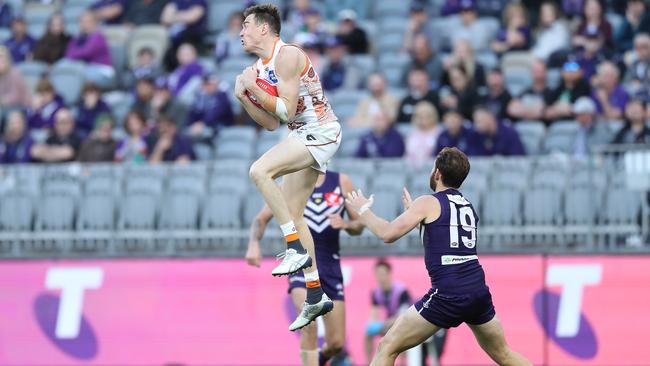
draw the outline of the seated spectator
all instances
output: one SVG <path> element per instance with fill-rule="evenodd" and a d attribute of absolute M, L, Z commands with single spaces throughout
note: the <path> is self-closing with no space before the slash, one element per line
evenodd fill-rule
<path fill-rule="evenodd" d="M 149 110 L 148 121 L 154 123 L 164 116 L 171 118 L 180 127 L 184 124 L 187 118 L 187 109 L 184 104 L 179 101 L 178 98 L 174 98 L 164 77 L 161 77 L 156 82 L 156 87 L 149 106 Z M 201 81 L 199 76 L 198 81 L 200 87 Z"/>
<path fill-rule="evenodd" d="M 346 48 L 337 37 L 330 37 L 326 42 L 326 53 L 327 57 L 321 65 L 320 77 L 323 88 L 327 91 L 332 91 L 340 89 L 357 89 L 361 83 L 361 72 L 351 58 L 347 56 Z"/>
<path fill-rule="evenodd" d="M 11 23 L 12 36 L 4 43 L 11 53 L 12 59 L 15 63 L 20 63 L 28 59 L 31 59 L 33 50 L 36 42 L 27 32 L 27 25 L 25 19 L 21 16 L 16 16 Z"/>
<path fill-rule="evenodd" d="M 408 80 L 408 76 L 411 69 L 417 68 L 426 70 L 431 80 L 436 84 L 438 83 L 442 76 L 443 66 L 441 59 L 434 52 L 431 48 L 427 37 L 423 34 L 419 34 L 414 37 L 413 44 L 413 51 L 410 53 L 411 59 L 410 63 L 405 66 L 402 77 L 402 85 L 406 87 Z M 438 84 L 432 87 L 437 88 Z"/>
<path fill-rule="evenodd" d="M 21 71 L 16 67 L 14 67 L 9 50 L 5 46 L 0 46 L 0 107 L 26 107 L 31 105 L 31 93 L 24 77 Z"/>
<path fill-rule="evenodd" d="M 404 139 L 394 126 L 387 113 L 383 109 L 379 109 L 372 117 L 372 121 L 371 131 L 361 137 L 360 143 L 355 156 L 359 158 L 395 158 L 403 156 L 405 151 Z"/>
<path fill-rule="evenodd" d="M 491 156 L 497 155 L 504 156 L 510 156 L 525 155 L 525 149 L 517 132 L 511 124 L 500 120 L 486 107 L 478 106 L 473 113 L 474 126 L 479 135 L 480 145 L 479 149 L 482 155 Z"/>
<path fill-rule="evenodd" d="M 501 15 L 501 10 L 512 0 L 480 0 L 476 2 L 476 8 L 479 15 L 481 16 L 497 18 Z M 441 15 L 445 16 L 457 14 L 461 11 L 462 5 L 467 0 L 446 0 L 441 10 Z"/>
<path fill-rule="evenodd" d="M 470 42 L 472 49 L 478 52 L 489 50 L 490 43 L 491 41 L 490 32 L 478 22 L 478 14 L 476 10 L 476 5 L 474 0 L 462 0 L 460 3 L 460 23 L 454 30 L 451 35 L 452 44 L 454 45 L 461 40 L 466 40 Z"/>
<path fill-rule="evenodd" d="M 347 48 L 349 54 L 365 54 L 369 52 L 369 42 L 365 31 L 356 24 L 357 15 L 355 11 L 350 9 L 345 9 L 339 12 L 339 24 L 337 32 L 337 36 Z"/>
<path fill-rule="evenodd" d="M 592 80 L 593 89 L 592 96 L 596 104 L 598 113 L 608 120 L 620 120 L 622 119 L 626 104 L 629 97 L 627 93 L 620 83 L 620 72 L 616 65 L 611 62 L 607 61 L 602 63 L 598 66 L 598 71 Z"/>
<path fill-rule="evenodd" d="M 10 4 L 5 0 L 0 0 L 0 28 L 8 28 L 11 26 L 11 22 L 14 16 L 13 14 L 13 10 Z"/>
<path fill-rule="evenodd" d="M 443 111 L 452 110 L 458 110 L 466 120 L 471 120 L 474 107 L 481 102 L 481 99 L 462 66 L 452 67 L 449 71 L 451 88 L 444 87 L 440 91 L 440 106 Z"/>
<path fill-rule="evenodd" d="M 583 72 L 579 64 L 575 61 L 566 61 L 562 68 L 562 77 L 561 84 L 551 93 L 550 98 L 545 102 L 548 106 L 545 112 L 545 119 L 551 121 L 572 117 L 571 106 L 581 97 L 590 95 L 590 88 L 588 82 L 583 79 Z"/>
<path fill-rule="evenodd" d="M 582 18 L 578 27 L 573 36 L 572 43 L 575 48 L 583 49 L 591 53 L 598 53 L 603 51 L 607 48 L 611 49 L 613 45 L 612 41 L 613 33 L 611 25 L 606 19 L 602 5 L 599 0 L 585 0 L 584 2 Z"/>
<path fill-rule="evenodd" d="M 62 108 L 56 112 L 54 127 L 49 136 L 44 143 L 35 144 L 32 148 L 31 153 L 33 159 L 37 161 L 50 163 L 75 161 L 81 144 L 81 138 L 75 132 L 75 122 L 72 114 L 69 109 Z"/>
<path fill-rule="evenodd" d="M 228 21 L 228 28 L 220 32 L 216 38 L 215 47 L 215 54 L 217 62 L 220 62 L 229 57 L 241 57 L 247 55 L 244 49 L 241 45 L 241 40 L 240 33 L 242 28 L 243 18 L 242 12 L 238 11 L 231 14 Z"/>
<path fill-rule="evenodd" d="M 545 61 L 549 60 L 550 56 L 556 52 L 569 48 L 570 44 L 570 35 L 568 30 L 561 17 L 560 11 L 557 4 L 551 1 L 546 1 L 541 5 L 540 12 L 540 23 L 537 31 L 535 44 L 531 51 L 532 55 L 536 58 Z"/>
<path fill-rule="evenodd" d="M 309 43 L 309 47 L 313 47 L 317 48 L 319 52 L 323 52 L 325 45 L 326 39 L 330 36 L 326 28 L 326 26 L 321 17 L 320 12 L 317 8 L 309 8 L 304 14 L 304 24 L 294 35 L 293 43 L 297 44 L 304 47 Z"/>
<path fill-rule="evenodd" d="M 79 35 L 71 40 L 68 44 L 65 54 L 65 59 L 82 62 L 86 65 L 85 72 L 85 77 L 87 81 L 91 81 L 102 87 L 107 87 L 115 76 L 115 71 L 113 67 L 108 44 L 106 38 L 98 28 L 94 14 L 89 11 L 82 13 L 79 19 Z"/>
<path fill-rule="evenodd" d="M 169 76 L 168 81 L 168 86 L 174 97 L 187 101 L 191 101 L 194 94 L 200 85 L 201 77 L 203 73 L 203 68 L 199 62 L 197 52 L 195 47 L 189 43 L 185 43 L 179 47 L 177 52 L 178 66 Z"/>
<path fill-rule="evenodd" d="M 627 86 L 629 86 L 632 92 L 637 92 L 650 89 L 650 34 L 642 33 L 635 37 L 634 42 L 634 52 L 636 57 L 634 61 L 629 65 L 624 79 Z"/>
<path fill-rule="evenodd" d="M 147 77 L 155 80 L 163 75 L 164 73 L 162 66 L 157 63 L 153 49 L 147 47 L 143 47 L 138 52 L 135 64 L 131 69 L 129 73 L 125 73 L 123 84 L 128 87 L 133 87 L 137 80 Z"/>
<path fill-rule="evenodd" d="M 584 6 L 585 0 L 562 0 L 562 12 L 568 17 L 572 19 L 582 16 L 584 12 Z"/>
<path fill-rule="evenodd" d="M 234 125 L 234 115 L 227 92 L 219 87 L 220 81 L 217 75 L 208 73 L 203 76 L 202 88 L 198 93 L 188 115 L 187 122 L 189 129 L 189 134 L 193 137 L 205 137 L 206 128 L 212 129 L 214 133 L 221 127 Z"/>
<path fill-rule="evenodd" d="M 404 44 L 402 50 L 412 54 L 417 48 L 414 43 L 416 36 L 422 35 L 426 38 L 429 45 L 436 53 L 440 51 L 442 46 L 441 37 L 433 30 L 429 21 L 429 17 L 423 4 L 419 2 L 412 2 L 410 9 L 410 14 L 407 27 L 404 33 Z"/>
<path fill-rule="evenodd" d="M 168 162 L 188 162 L 195 159 L 194 153 L 192 148 L 191 141 L 179 133 L 176 123 L 177 122 L 166 116 L 162 116 L 157 123 L 157 134 L 156 138 L 151 138 L 148 142 L 148 150 L 152 152 L 148 160 L 153 163 Z"/>
<path fill-rule="evenodd" d="M 438 105 L 438 95 L 430 88 L 429 77 L 425 70 L 417 69 L 412 69 L 409 74 L 408 81 L 408 93 L 402 100 L 398 109 L 397 120 L 398 123 L 405 123 L 412 120 L 412 115 L 414 110 L 414 106 L 419 102 L 425 100 L 436 106 Z"/>
<path fill-rule="evenodd" d="M 96 0 L 90 7 L 90 9 L 94 14 L 97 20 L 102 23 L 112 25 L 121 23 L 123 18 L 124 12 L 128 2 L 127 0 Z"/>
<path fill-rule="evenodd" d="M 27 163 L 31 161 L 31 149 L 34 143 L 27 129 L 25 117 L 22 112 L 16 110 L 9 113 L 7 118 L 6 127 L 0 143 L 0 163 L 5 164 Z"/>
<path fill-rule="evenodd" d="M 513 120 L 543 120 L 547 101 L 551 99 L 553 91 L 547 85 L 547 71 L 546 64 L 541 61 L 534 61 L 531 67 L 532 86 L 525 91 L 519 96 L 512 99 L 507 108 L 507 113 Z"/>
<path fill-rule="evenodd" d="M 149 152 L 146 139 L 147 133 L 147 126 L 145 116 L 140 112 L 136 110 L 131 110 L 127 115 L 124 123 L 127 134 L 128 135 L 118 142 L 115 151 L 114 161 L 121 162 L 140 163 L 147 161 Z"/>
<path fill-rule="evenodd" d="M 358 105 L 354 116 L 347 121 L 348 127 L 370 127 L 372 123 L 370 116 L 374 114 L 381 108 L 388 114 L 390 120 L 396 120 L 399 102 L 394 96 L 387 92 L 385 79 L 381 73 L 373 73 L 368 77 L 367 88 L 370 93 L 370 95 L 361 100 Z"/>
<path fill-rule="evenodd" d="M 128 0 L 125 9 L 123 17 L 123 23 L 130 27 L 136 27 L 141 25 L 154 24 L 159 24 L 163 10 L 163 9 L 170 0 Z"/>
<path fill-rule="evenodd" d="M 32 100 L 31 108 L 28 108 L 26 113 L 28 122 L 29 129 L 50 129 L 54 127 L 55 120 L 55 116 L 60 109 L 64 108 L 63 98 L 56 94 L 54 88 L 48 79 L 43 78 L 38 83 L 36 87 L 36 94 Z"/>
<path fill-rule="evenodd" d="M 509 118 L 507 111 L 508 106 L 511 100 L 511 96 L 506 87 L 503 73 L 500 69 L 496 68 L 488 72 L 487 81 L 487 94 L 484 99 L 483 104 L 488 109 L 500 120 Z"/>
<path fill-rule="evenodd" d="M 112 134 L 113 122 L 109 114 L 101 114 L 98 118 L 90 137 L 83 142 L 80 149 L 78 160 L 82 162 L 108 162 L 113 161 L 116 149 L 116 142 L 113 138 Z"/>
<path fill-rule="evenodd" d="M 480 137 L 472 127 L 464 124 L 463 117 L 457 110 L 448 110 L 443 116 L 444 129 L 438 137 L 437 144 L 432 156 L 435 157 L 444 147 L 455 147 L 459 149 L 469 156 L 481 155 L 480 144 L 481 144 Z"/>
<path fill-rule="evenodd" d="M 34 50 L 34 59 L 38 61 L 42 61 L 52 65 L 64 57 L 66 49 L 71 37 L 65 32 L 65 27 L 64 20 L 61 14 L 55 13 L 50 17 L 46 33 L 36 42 Z"/>
<path fill-rule="evenodd" d="M 206 0 L 170 0 L 164 8 L 161 17 L 161 23 L 168 27 L 171 39 L 171 43 L 164 58 L 164 62 L 167 70 L 174 70 L 178 65 L 176 58 L 178 48 L 184 43 L 188 43 L 198 47 L 201 43 L 204 36 L 207 30 L 207 5 Z"/>
<path fill-rule="evenodd" d="M 616 144 L 650 144 L 650 129 L 646 123 L 646 105 L 642 100 L 636 99 L 632 99 L 627 104 L 625 110 L 625 126 L 618 132 L 613 141 Z"/>
<path fill-rule="evenodd" d="M 531 39 L 531 31 L 529 26 L 527 10 L 523 4 L 519 3 L 510 3 L 505 9 L 503 13 L 502 26 L 501 30 L 497 33 L 496 38 L 491 45 L 492 50 L 499 55 L 512 51 L 518 51 L 530 49 Z"/>
<path fill-rule="evenodd" d="M 641 33 L 650 33 L 650 24 L 647 12 L 648 10 L 647 5 L 645 0 L 628 0 L 625 15 L 625 19 L 620 29 L 615 36 L 617 49 L 622 52 L 627 52 L 633 48 L 634 40 Z"/>
<path fill-rule="evenodd" d="M 285 17 L 286 19 L 286 25 L 293 29 L 298 30 L 302 29 L 306 24 L 305 18 L 309 12 L 315 9 L 315 8 L 311 6 L 310 0 L 293 0 L 292 4 L 289 8 Z"/>
<path fill-rule="evenodd" d="M 110 115 L 110 110 L 107 104 L 101 99 L 101 91 L 94 83 L 86 83 L 83 88 L 80 101 L 77 107 L 76 130 L 79 135 L 84 138 L 90 134 L 94 130 L 99 120 L 104 115 Z"/>
<path fill-rule="evenodd" d="M 426 101 L 422 101 L 415 105 L 415 109 L 412 121 L 413 129 L 406 138 L 406 153 L 405 158 L 412 166 L 419 167 L 423 165 L 431 157 L 436 146 L 438 137 L 442 130 L 439 124 L 439 115 L 434 105 Z"/>
<path fill-rule="evenodd" d="M 470 42 L 463 40 L 459 40 L 454 46 L 453 52 L 450 56 L 443 60 L 443 66 L 445 70 L 442 77 L 441 86 L 450 86 L 449 74 L 449 70 L 455 67 L 462 66 L 471 81 L 477 88 L 486 85 L 486 77 L 484 68 L 476 59 Z"/>
<path fill-rule="evenodd" d="M 143 115 L 145 121 L 149 121 L 153 119 L 152 114 L 151 104 L 156 91 L 156 85 L 154 79 L 146 77 L 136 80 L 134 101 L 131 110 L 137 111 Z M 162 85 L 165 90 L 167 85 Z M 165 79 L 162 76 L 160 80 Z M 160 84 L 164 84 L 161 80 Z"/>
<path fill-rule="evenodd" d="M 611 132 L 608 127 L 602 122 L 598 120 L 596 112 L 596 106 L 593 100 L 588 97 L 581 97 L 573 104 L 572 111 L 580 126 L 576 136 L 574 153 L 576 157 L 583 158 L 593 152 L 593 147 L 598 145 L 609 144 L 612 140 Z"/>

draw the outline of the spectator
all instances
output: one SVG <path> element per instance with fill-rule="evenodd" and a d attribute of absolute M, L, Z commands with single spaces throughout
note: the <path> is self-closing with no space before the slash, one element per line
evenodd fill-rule
<path fill-rule="evenodd" d="M 148 159 L 148 148 L 146 139 L 147 129 L 145 116 L 139 111 L 135 110 L 131 110 L 127 115 L 125 119 L 125 128 L 128 135 L 118 142 L 115 151 L 114 161 L 123 162 L 142 163 Z"/>
<path fill-rule="evenodd" d="M 584 6 L 585 0 L 562 0 L 562 10 L 564 14 L 572 19 L 583 15 L 584 11 Z"/>
<path fill-rule="evenodd" d="M 0 163 L 4 164 L 27 163 L 31 161 L 31 149 L 34 143 L 28 132 L 26 124 L 25 117 L 22 112 L 15 110 L 9 113 L 4 134 L 0 143 Z"/>
<path fill-rule="evenodd" d="M 164 71 L 161 66 L 156 60 L 154 50 L 149 47 L 144 47 L 139 49 L 135 63 L 137 63 L 132 68 L 130 73 L 126 73 L 124 77 L 124 84 L 129 87 L 133 87 L 137 80 L 147 77 L 155 80 L 163 75 Z"/>
<path fill-rule="evenodd" d="M 204 36 L 207 30 L 207 4 L 205 0 L 170 0 L 164 8 L 161 17 L 161 23 L 168 27 L 171 39 L 171 43 L 164 58 L 167 70 L 174 70 L 178 65 L 176 58 L 178 48 L 184 43 L 188 43 L 198 47 L 201 43 Z"/>
<path fill-rule="evenodd" d="M 473 107 L 480 103 L 480 98 L 474 86 L 469 79 L 467 74 L 462 66 L 457 66 L 450 69 L 449 73 L 450 77 L 451 88 L 443 87 L 440 91 L 440 103 L 441 109 L 445 111 L 450 110 L 457 110 L 462 114 L 464 118 L 470 120 L 472 116 Z"/>
<path fill-rule="evenodd" d="M 38 61 L 42 61 L 52 65 L 64 57 L 67 46 L 70 40 L 70 36 L 65 31 L 65 26 L 63 17 L 60 13 L 55 13 L 49 18 L 47 30 L 43 37 L 38 40 L 34 49 L 34 59 Z"/>
<path fill-rule="evenodd" d="M 0 45 L 0 107 L 26 107 L 31 105 L 31 94 L 29 88 L 21 71 L 13 65 L 10 52 L 6 47 Z"/>
<path fill-rule="evenodd" d="M 632 99 L 627 104 L 625 110 L 625 126 L 618 132 L 613 141 L 616 144 L 650 144 L 650 129 L 646 123 L 646 107 L 644 101 L 637 99 Z"/>
<path fill-rule="evenodd" d="M 32 100 L 31 108 L 27 109 L 27 115 L 28 125 L 30 129 L 49 129 L 54 127 L 55 121 L 55 116 L 60 109 L 64 108 L 64 103 L 62 98 L 57 94 L 49 80 L 45 78 L 38 81 L 36 88 L 36 94 Z"/>
<path fill-rule="evenodd" d="M 123 19 L 124 12 L 128 2 L 127 0 L 96 0 L 90 7 L 90 9 L 94 14 L 97 20 L 102 23 L 112 25 L 121 23 Z"/>
<path fill-rule="evenodd" d="M 108 44 L 105 37 L 97 27 L 97 23 L 94 15 L 91 11 L 86 11 L 80 15 L 79 22 L 80 31 L 79 35 L 71 40 L 68 44 L 65 54 L 66 59 L 83 62 L 86 66 L 85 71 L 85 77 L 87 81 L 91 81 L 102 87 L 108 86 L 115 76 L 115 72 L 112 63 Z"/>
<path fill-rule="evenodd" d="M 0 0 L 0 28 L 10 28 L 13 17 L 13 10 L 11 6 L 8 2 L 4 0 Z"/>
<path fill-rule="evenodd" d="M 541 5 L 540 12 L 540 22 L 536 37 L 536 41 L 531 51 L 532 55 L 536 58 L 545 61 L 549 60 L 552 55 L 557 52 L 566 49 L 570 48 L 570 35 L 568 30 L 561 18 L 560 10 L 555 2 L 550 1 L 546 1 Z"/>
<path fill-rule="evenodd" d="M 288 13 L 286 16 L 286 25 L 296 30 L 301 30 L 305 25 L 305 20 L 306 14 L 316 9 L 311 6 L 310 0 L 293 0 L 293 5 L 289 8 Z"/>
<path fill-rule="evenodd" d="M 463 117 L 457 110 L 448 110 L 443 116 L 444 129 L 441 133 L 438 138 L 436 147 L 432 156 L 435 157 L 445 147 L 456 147 L 470 156 L 481 155 L 480 144 L 481 144 L 480 137 L 472 127 L 464 125 Z"/>
<path fill-rule="evenodd" d="M 627 0 L 627 7 L 623 24 L 615 36 L 616 41 L 616 45 L 619 51 L 626 52 L 632 49 L 636 37 L 642 33 L 650 33 L 650 19 L 647 13 L 648 9 L 645 0 Z"/>
<path fill-rule="evenodd" d="M 425 100 L 436 106 L 438 105 L 438 99 L 437 95 L 430 87 L 428 75 L 425 70 L 419 69 L 412 69 L 409 74 L 408 83 L 408 93 L 400 103 L 397 116 L 398 123 L 408 122 L 412 120 L 412 115 L 414 110 L 414 106 L 419 102 Z"/>
<path fill-rule="evenodd" d="M 551 94 L 546 103 L 548 106 L 545 112 L 545 119 L 549 121 L 565 118 L 569 118 L 572 116 L 571 107 L 580 97 L 591 95 L 589 85 L 583 78 L 583 71 L 577 62 L 571 60 L 564 63 L 562 70 L 562 78 L 561 83 Z"/>
<path fill-rule="evenodd" d="M 471 81 L 477 88 L 480 87 L 485 86 L 486 82 L 485 72 L 483 66 L 477 62 L 470 42 L 463 40 L 459 40 L 454 46 L 453 53 L 443 61 L 443 64 L 445 71 L 443 75 L 441 85 L 450 85 L 449 76 L 449 70 L 454 67 L 462 66 Z"/>
<path fill-rule="evenodd" d="M 67 108 L 62 108 L 56 112 L 54 127 L 49 136 L 44 143 L 35 144 L 32 148 L 31 153 L 33 158 L 38 161 L 50 163 L 61 162 L 67 162 L 75 160 L 81 144 L 81 138 L 75 132 L 75 122 L 72 113 Z"/>
<path fill-rule="evenodd" d="M 11 53 L 13 61 L 16 63 L 20 63 L 28 59 L 31 59 L 33 50 L 36 42 L 27 32 L 27 25 L 25 19 L 21 16 L 15 16 L 11 23 L 12 36 L 4 43 Z"/>
<path fill-rule="evenodd" d="M 625 106 L 629 97 L 628 94 L 619 82 L 620 78 L 620 72 L 616 65 L 611 62 L 607 61 L 599 64 L 597 74 L 592 80 L 593 89 L 592 96 L 596 104 L 598 114 L 602 115 L 608 120 L 621 120 L 625 110 Z"/>
<path fill-rule="evenodd" d="M 396 158 L 404 155 L 405 148 L 404 141 L 401 135 L 393 125 L 388 116 L 387 112 L 380 108 L 372 117 L 373 120 L 370 132 L 361 137 L 360 143 L 356 153 L 356 157 L 363 158 Z"/>
<path fill-rule="evenodd" d="M 145 121 L 149 121 L 153 119 L 152 114 L 153 113 L 151 107 L 152 101 L 156 92 L 156 86 L 153 78 L 148 77 L 144 77 L 136 81 L 135 90 L 135 96 L 133 105 L 131 106 L 131 110 L 137 111 L 143 115 Z M 167 85 L 162 85 L 165 90 Z M 163 76 L 159 79 L 162 80 Z"/>
<path fill-rule="evenodd" d="M 329 35 L 323 22 L 319 10 L 315 8 L 309 8 L 304 14 L 304 24 L 294 36 L 294 43 L 304 47 L 309 44 L 309 47 L 314 47 L 318 49 L 318 51 L 322 53 L 325 45 L 325 42 Z"/>
<path fill-rule="evenodd" d="M 451 35 L 452 44 L 455 45 L 458 41 L 463 40 L 469 41 L 472 47 L 472 49 L 478 52 L 489 50 L 491 38 L 490 32 L 483 26 L 477 22 L 478 18 L 478 14 L 476 10 L 476 5 L 474 0 L 460 0 L 460 18 L 461 22 L 458 26 L 458 28 L 454 27 L 454 30 Z"/>
<path fill-rule="evenodd" d="M 584 0 L 582 19 L 573 37 L 572 43 L 574 47 L 582 49 L 592 54 L 599 53 L 613 46 L 612 41 L 612 27 L 605 17 L 602 5 L 599 0 Z"/>
<path fill-rule="evenodd" d="M 83 88 L 80 101 L 77 107 L 76 130 L 79 135 L 84 138 L 97 128 L 96 126 L 100 119 L 107 115 L 110 117 L 110 110 L 107 104 L 101 99 L 101 91 L 94 83 L 86 83 Z"/>
<path fill-rule="evenodd" d="M 532 86 L 525 91 L 519 96 L 512 99 L 508 106 L 507 113 L 514 120 L 543 120 L 546 106 L 546 101 L 551 100 L 553 91 L 547 85 L 547 69 L 545 63 L 539 60 L 534 62 L 531 67 L 532 82 Z"/>
<path fill-rule="evenodd" d="M 350 9 L 344 9 L 339 12 L 339 23 L 337 35 L 346 47 L 349 54 L 365 54 L 369 52 L 369 43 L 367 35 L 365 31 L 357 25 L 356 21 L 357 19 L 357 15 L 355 11 Z"/>
<path fill-rule="evenodd" d="M 187 108 L 176 98 L 174 98 L 164 77 L 157 79 L 155 91 L 151 100 L 149 111 L 148 119 L 153 122 L 158 121 L 162 116 L 166 116 L 176 122 L 179 127 L 183 125 L 187 118 Z M 200 77 L 198 81 L 200 86 L 201 82 Z"/>
<path fill-rule="evenodd" d="M 404 36 L 404 43 L 403 50 L 411 54 L 418 49 L 414 43 L 416 36 L 422 35 L 427 38 L 427 42 L 434 51 L 437 52 L 441 50 L 441 41 L 440 36 L 437 35 L 432 28 L 429 22 L 429 18 L 424 5 L 419 2 L 412 2 L 410 10 L 410 14 L 407 27 Z"/>
<path fill-rule="evenodd" d="M 430 45 L 427 37 L 422 33 L 415 36 L 413 40 L 413 49 L 410 55 L 411 59 L 410 63 L 405 66 L 402 77 L 402 85 L 406 86 L 408 82 L 408 76 L 411 69 L 418 68 L 426 70 L 431 80 L 436 84 L 438 83 L 442 76 L 443 66 L 441 59 L 434 52 Z M 438 87 L 438 85 L 434 85 L 434 89 Z"/>
<path fill-rule="evenodd" d="M 164 7 L 170 0 L 129 0 L 124 11 L 123 21 L 127 26 L 134 27 L 149 24 L 159 24 Z"/>
<path fill-rule="evenodd" d="M 93 131 L 89 138 L 82 143 L 79 154 L 79 161 L 84 162 L 108 162 L 113 161 L 116 149 L 116 142 L 112 136 L 113 121 L 109 114 L 101 114 L 98 118 Z"/>
<path fill-rule="evenodd" d="M 215 54 L 218 63 L 229 57 L 241 57 L 247 55 L 242 46 L 241 45 L 241 40 L 240 33 L 242 28 L 243 18 L 243 13 L 239 11 L 231 14 L 228 21 L 228 29 L 219 33 L 216 39 Z"/>
<path fill-rule="evenodd" d="M 636 58 L 627 69 L 625 80 L 626 85 L 630 87 L 631 91 L 636 92 L 650 89 L 650 34 L 642 33 L 636 36 L 634 40 L 634 49 Z"/>
<path fill-rule="evenodd" d="M 500 55 L 510 51 L 518 51 L 530 49 L 531 37 L 531 32 L 528 21 L 527 11 L 523 4 L 519 3 L 510 3 L 505 9 L 503 13 L 502 26 L 501 30 L 497 33 L 496 38 L 491 45 L 492 50 L 496 53 Z"/>
<path fill-rule="evenodd" d="M 499 120 L 501 120 L 509 118 L 507 109 L 511 100 L 511 96 L 505 85 L 504 76 L 500 68 L 495 68 L 488 73 L 487 82 L 487 94 L 483 103 Z"/>
<path fill-rule="evenodd" d="M 193 137 L 200 137 L 205 136 L 206 128 L 210 128 L 215 131 L 224 126 L 230 126 L 234 124 L 234 116 L 227 93 L 219 87 L 220 81 L 217 75 L 206 73 L 203 77 L 202 88 L 198 93 L 188 115 L 187 124 L 189 128 L 189 134 Z"/>
<path fill-rule="evenodd" d="M 177 57 L 179 64 L 177 68 L 171 73 L 168 79 L 168 86 L 173 95 L 181 100 L 187 101 L 191 101 L 196 91 L 200 85 L 200 80 L 203 73 L 203 68 L 198 61 L 198 57 L 196 49 L 193 45 L 186 43 L 178 47 Z"/>
<path fill-rule="evenodd" d="M 361 84 L 361 77 L 362 73 L 351 58 L 347 56 L 346 48 L 338 37 L 330 37 L 326 43 L 326 53 L 327 57 L 321 67 L 320 77 L 323 88 L 328 91 L 332 91 L 340 89 L 357 89 Z"/>
<path fill-rule="evenodd" d="M 573 104 L 572 111 L 580 126 L 576 135 L 574 153 L 576 157 L 581 158 L 585 157 L 593 151 L 593 146 L 606 144 L 612 141 L 612 137 L 609 128 L 603 123 L 597 119 L 596 110 L 596 106 L 593 100 L 588 97 L 581 97 Z"/>
<path fill-rule="evenodd" d="M 150 139 L 148 146 L 151 153 L 149 161 L 153 163 L 168 162 L 177 162 L 182 163 L 194 160 L 194 154 L 190 140 L 178 133 L 178 129 L 175 121 L 166 116 L 162 116 L 157 123 L 157 137 L 154 139 Z"/>
<path fill-rule="evenodd" d="M 367 84 L 367 88 L 370 93 L 370 95 L 361 100 L 358 105 L 354 116 L 348 120 L 347 125 L 351 127 L 370 127 L 372 123 L 370 116 L 374 114 L 381 108 L 388 114 L 390 120 L 396 120 L 399 102 L 394 96 L 387 92 L 385 79 L 381 73 L 374 73 L 369 76 Z"/>
<path fill-rule="evenodd" d="M 492 156 L 496 155 L 505 156 L 510 156 L 525 155 L 525 150 L 523 145 L 517 132 L 510 123 L 501 121 L 486 107 L 478 107 L 475 110 L 473 114 L 474 125 L 478 133 L 481 144 L 479 148 L 482 155 Z"/>
<path fill-rule="evenodd" d="M 437 139 L 441 131 L 439 124 L 439 115 L 434 105 L 426 101 L 422 101 L 415 105 L 415 109 L 412 121 L 413 129 L 406 138 L 406 159 L 412 166 L 419 167 L 423 165 L 432 155 L 437 143 Z"/>

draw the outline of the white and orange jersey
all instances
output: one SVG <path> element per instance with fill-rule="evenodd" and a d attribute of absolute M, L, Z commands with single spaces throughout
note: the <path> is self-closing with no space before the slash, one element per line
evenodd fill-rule
<path fill-rule="evenodd" d="M 278 85 L 278 80 L 275 65 L 276 58 L 282 47 L 289 46 L 297 47 L 303 54 L 305 58 L 305 66 L 300 75 L 300 82 L 296 112 L 294 117 L 288 124 L 289 128 L 293 129 L 308 125 L 313 126 L 326 124 L 331 122 L 338 121 L 327 98 L 324 94 L 322 86 L 318 75 L 314 69 L 309 58 L 302 49 L 294 45 L 288 44 L 278 38 L 275 43 L 271 57 L 267 59 L 263 59 L 259 58 L 255 64 L 258 73 L 258 77 L 265 80 L 270 84 L 274 86 Z"/>

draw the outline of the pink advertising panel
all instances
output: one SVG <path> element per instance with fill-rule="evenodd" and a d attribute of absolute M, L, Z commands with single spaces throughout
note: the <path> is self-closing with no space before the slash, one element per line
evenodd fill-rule
<path fill-rule="evenodd" d="M 208 259 L 202 260 L 136 260 L 0 262 L 0 365 L 162 365 L 175 362 L 190 365 L 299 365 L 298 336 L 286 329 L 295 315 L 286 292 L 286 279 L 271 278 L 270 272 L 275 262 L 267 259 L 259 269 L 246 266 L 242 260 Z M 650 257 L 545 257 L 532 256 L 485 256 L 481 258 L 493 296 L 498 316 L 503 324 L 510 344 L 537 364 L 560 365 L 649 365 L 650 349 L 646 344 L 650 334 L 650 319 L 646 311 L 650 298 Z M 355 364 L 364 364 L 363 338 L 370 307 L 370 291 L 374 285 L 373 258 L 351 258 L 342 260 L 346 285 L 347 335 L 346 345 Z M 477 365 L 492 364 L 482 352 L 466 325 L 450 330 L 442 364 L 447 365 Z M 416 300 L 427 291 L 429 283 L 421 257 L 391 258 L 395 280 L 406 285 Z"/>

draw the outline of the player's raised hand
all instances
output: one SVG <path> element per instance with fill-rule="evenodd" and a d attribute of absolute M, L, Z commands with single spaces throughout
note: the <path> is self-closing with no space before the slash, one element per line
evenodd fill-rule
<path fill-rule="evenodd" d="M 327 215 L 327 216 L 330 221 L 330 226 L 334 229 L 341 230 L 345 230 L 347 225 L 346 224 L 345 220 L 342 218 L 340 214 L 336 213 L 337 214 L 331 214 Z"/>
<path fill-rule="evenodd" d="M 250 66 L 250 67 L 245 68 L 240 76 L 241 76 L 241 80 L 245 89 L 249 90 L 253 88 L 256 83 L 257 77 L 257 71 L 254 67 Z"/>
<path fill-rule="evenodd" d="M 234 92 L 236 97 L 240 100 L 244 98 L 245 98 L 245 94 L 246 90 L 242 81 L 242 76 L 241 74 L 237 76 L 235 83 L 235 87 Z"/>
<path fill-rule="evenodd" d="M 253 241 L 249 242 L 249 243 L 247 251 L 245 255 L 245 258 L 248 264 L 249 265 L 257 267 L 260 267 L 262 258 L 260 249 L 259 244 L 259 242 L 251 242 Z"/>
<path fill-rule="evenodd" d="M 374 201 L 374 195 L 372 195 L 368 198 L 365 197 L 361 189 L 357 189 L 359 190 L 349 192 L 347 195 L 347 203 L 360 215 L 369 209 L 372 205 Z"/>
<path fill-rule="evenodd" d="M 410 194 L 406 187 L 403 187 L 402 204 L 403 202 L 404 209 L 405 211 L 408 210 L 408 209 L 412 203 L 412 199 Z"/>

